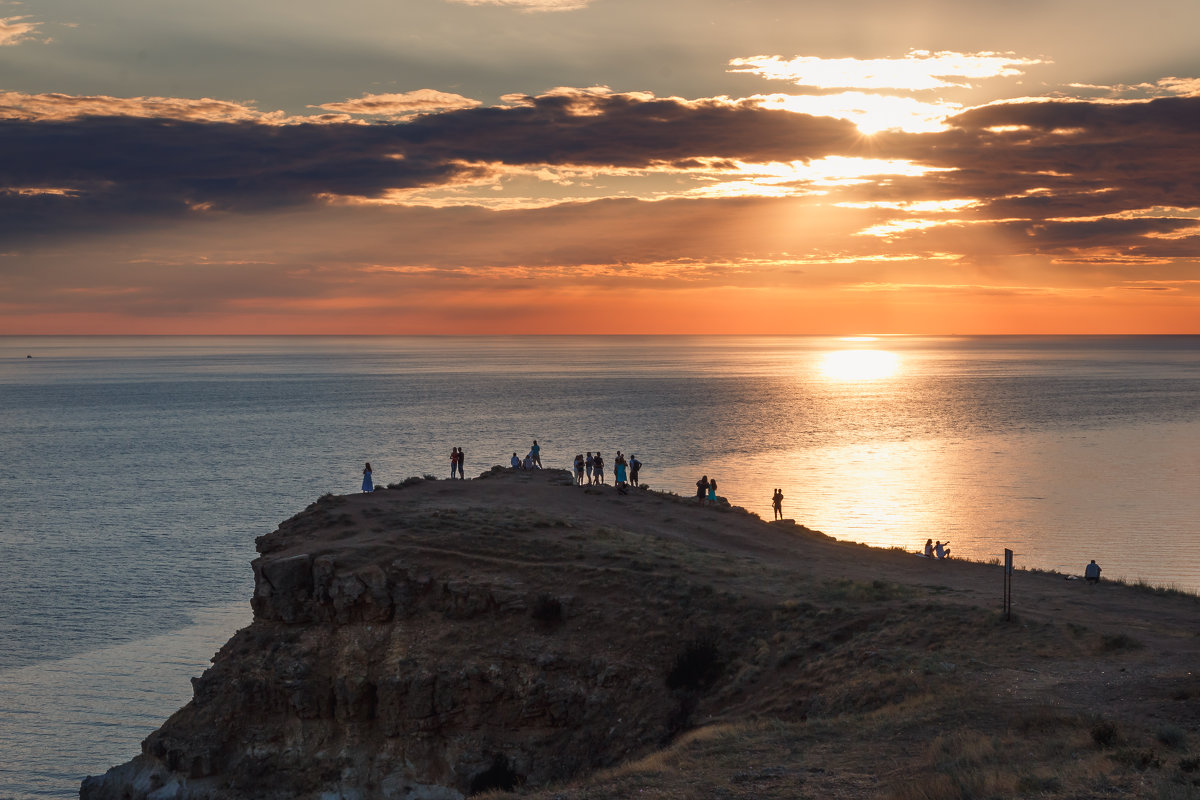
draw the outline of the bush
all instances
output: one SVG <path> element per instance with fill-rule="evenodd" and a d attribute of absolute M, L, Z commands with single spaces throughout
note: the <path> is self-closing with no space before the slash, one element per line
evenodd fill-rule
<path fill-rule="evenodd" d="M 725 668 L 716 644 L 710 639 L 698 639 L 687 646 L 677 657 L 671 671 L 668 675 L 666 681 L 668 688 L 692 691 L 708 688 L 718 679 Z"/>
<path fill-rule="evenodd" d="M 1113 635 L 1106 635 L 1101 638 L 1099 650 L 1104 653 L 1109 653 L 1138 650 L 1145 647 L 1140 641 L 1126 634 L 1122 633 Z"/>
<path fill-rule="evenodd" d="M 1156 732 L 1156 737 L 1159 742 L 1173 749 L 1183 749 L 1186 744 L 1186 732 L 1175 725 L 1167 724 L 1162 724 Z"/>
<path fill-rule="evenodd" d="M 1101 720 L 1092 727 L 1090 732 L 1093 742 L 1097 745 L 1103 748 L 1112 747 L 1123 740 L 1116 726 L 1113 722 L 1106 720 Z"/>
<path fill-rule="evenodd" d="M 534 620 L 547 626 L 553 626 L 562 622 L 565 616 L 563 605 L 558 598 L 548 593 L 541 593 L 535 599 L 531 611 L 531 615 Z"/>

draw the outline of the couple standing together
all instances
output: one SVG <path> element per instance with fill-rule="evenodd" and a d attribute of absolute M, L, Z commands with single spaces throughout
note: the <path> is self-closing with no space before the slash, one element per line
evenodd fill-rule
<path fill-rule="evenodd" d="M 702 505 L 704 503 L 706 496 L 710 503 L 715 503 L 717 499 L 716 491 L 718 482 L 714 479 L 710 479 L 705 474 L 697 483 L 697 496 L 698 503 Z"/>
<path fill-rule="evenodd" d="M 450 479 L 454 479 L 457 472 L 459 479 L 465 479 L 464 465 L 465 455 L 461 447 L 453 447 L 450 455 L 451 473 Z"/>

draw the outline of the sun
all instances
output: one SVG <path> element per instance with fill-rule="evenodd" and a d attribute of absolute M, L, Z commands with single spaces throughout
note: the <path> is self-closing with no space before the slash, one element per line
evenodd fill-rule
<path fill-rule="evenodd" d="M 895 353 L 879 350 L 857 349 L 831 352 L 824 355 L 820 365 L 820 372 L 826 377 L 833 380 L 848 381 L 860 381 L 875 380 L 890 377 L 896 373 L 899 367 L 900 359 Z"/>

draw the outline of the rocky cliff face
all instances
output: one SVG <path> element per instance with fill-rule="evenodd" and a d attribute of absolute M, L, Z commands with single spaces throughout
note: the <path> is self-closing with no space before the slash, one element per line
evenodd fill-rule
<path fill-rule="evenodd" d="M 505 474 L 471 482 L 430 482 L 358 496 L 326 497 L 257 542 L 253 624 L 233 636 L 194 685 L 194 699 L 144 742 L 141 756 L 83 784 L 84 800 L 219 798 L 400 798 L 450 800 L 488 789 L 558 782 L 658 747 L 689 723 L 724 672 L 722 653 L 750 635 L 758 613 L 752 602 L 693 580 L 671 555 L 624 529 L 606 527 L 603 504 L 617 502 L 615 495 L 564 486 L 566 476 L 547 473 L 532 478 Z M 538 499 L 548 491 L 566 498 L 564 508 Z"/>

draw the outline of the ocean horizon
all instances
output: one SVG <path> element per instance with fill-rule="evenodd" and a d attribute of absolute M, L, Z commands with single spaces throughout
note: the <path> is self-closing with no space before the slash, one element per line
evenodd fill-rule
<path fill-rule="evenodd" d="M 1194 549 L 1200 472 L 1200 336 L 641 336 L 501 337 L 0 336 L 1 451 L 0 573 L 6 586 L 0 617 L 0 798 L 75 797 L 80 779 L 136 755 L 138 742 L 190 696 L 188 677 L 199 673 L 216 647 L 248 620 L 254 540 L 322 495 L 358 492 L 363 462 L 371 462 L 377 486 L 424 474 L 448 479 L 450 447 L 465 449 L 467 476 L 480 473 L 539 442 L 545 467 L 569 468 L 577 452 L 638 455 L 649 487 L 689 495 L 702 474 L 718 479 L 720 496 L 770 520 L 773 489 L 783 489 L 785 517 L 840 539 L 917 551 L 927 538 L 950 542 L 953 555 L 987 562 L 1013 548 L 1018 567 L 1079 574 L 1094 557 L 1107 577 L 1200 591 L 1200 554 Z"/>

